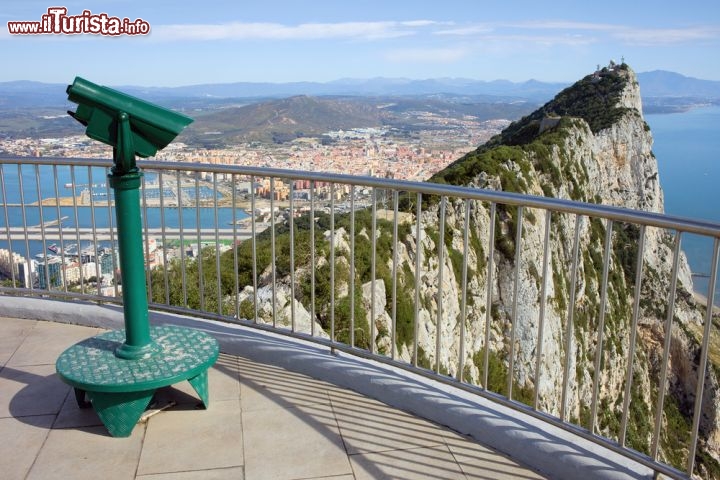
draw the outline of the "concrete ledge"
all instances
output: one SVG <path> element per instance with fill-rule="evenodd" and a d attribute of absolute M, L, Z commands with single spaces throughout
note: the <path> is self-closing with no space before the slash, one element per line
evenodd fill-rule
<path fill-rule="evenodd" d="M 277 334 L 231 324 L 156 312 L 150 312 L 151 322 L 156 325 L 180 325 L 204 330 L 217 338 L 223 352 L 308 375 L 358 392 L 470 436 L 480 442 L 512 457 L 543 474 L 556 479 L 652 479 L 654 474 L 650 469 L 601 446 L 534 418 L 467 392 L 403 370 L 346 354 L 333 355 L 323 346 Z M 123 328 L 122 308 L 117 307 L 29 298 L 0 297 L 1 316 L 51 321 L 112 329 Z"/>

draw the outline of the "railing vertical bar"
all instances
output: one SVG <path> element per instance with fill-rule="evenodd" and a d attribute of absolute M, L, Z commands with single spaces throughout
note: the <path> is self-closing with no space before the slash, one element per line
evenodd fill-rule
<path fill-rule="evenodd" d="M 168 265 L 167 248 L 166 222 L 165 217 L 164 190 L 163 171 L 158 172 L 159 201 L 160 207 L 160 216 L 161 236 L 162 248 L 163 270 L 163 277 L 165 297 L 165 304 L 169 306 L 170 304 L 169 279 Z"/>
<path fill-rule="evenodd" d="M 295 253 L 294 246 L 295 242 L 294 229 L 294 181 L 290 179 L 289 184 L 289 225 L 290 233 L 289 231 L 290 239 L 290 277 L 291 299 L 290 303 L 291 311 L 291 329 L 294 333 L 296 330 L 295 305 L 296 288 L 295 275 Z"/>
<path fill-rule="evenodd" d="M 232 201 L 231 208 L 232 214 L 233 232 L 232 251 L 233 249 L 234 293 L 235 318 L 240 319 L 239 296 L 239 281 L 238 277 L 239 273 L 238 262 L 238 251 L 237 222 L 237 178 L 236 174 L 232 174 L 231 179 L 231 197 Z M 255 215 L 252 211 L 250 215 Z"/>
<path fill-rule="evenodd" d="M 276 216 L 274 203 L 275 191 L 274 184 L 275 178 L 270 176 L 270 217 L 271 239 L 271 279 L 272 283 L 271 288 L 272 296 L 272 324 L 274 328 L 277 327 L 277 304 L 276 263 Z"/>
<path fill-rule="evenodd" d="M 115 252 L 115 242 L 114 221 L 113 206 L 114 198 L 111 193 L 111 189 L 109 183 L 107 180 L 109 173 L 109 169 L 105 168 L 105 174 L 106 196 L 108 204 L 107 213 L 108 211 L 108 224 L 110 235 L 112 271 L 115 298 L 118 298 L 120 294 L 118 287 L 118 269 Z M 61 234 L 61 243 L 62 241 L 62 232 Z M 57 181 L 57 174 L 56 176 L 56 183 Z"/>
<path fill-rule="evenodd" d="M 77 204 L 76 191 L 77 185 L 75 175 L 75 165 L 70 166 L 73 205 L 75 225 L 75 234 L 77 243 L 76 246 L 76 251 L 78 258 L 78 262 L 80 259 L 81 242 L 80 231 L 80 222 L 78 214 L 78 208 Z M 80 288 L 82 292 L 84 290 L 82 268 L 80 268 L 80 274 L 79 278 L 80 282 Z"/>
<path fill-rule="evenodd" d="M 599 384 L 601 376 L 601 360 L 604 353 L 604 328 L 607 305 L 607 293 L 609 273 L 609 267 L 611 259 L 611 252 L 613 220 L 607 220 L 605 237 L 604 242 L 603 267 L 600 305 L 600 309 L 594 366 L 593 392 L 592 395 L 591 412 L 589 429 L 592 434 L 595 434 L 595 427 L 597 419 L 597 414 L 599 390 Z"/>
<path fill-rule="evenodd" d="M 490 347 L 489 343 L 490 337 L 490 325 L 492 318 L 491 312 L 492 308 L 492 290 L 494 255 L 495 232 L 496 212 L 496 204 L 491 202 L 490 209 L 488 247 L 487 272 L 486 310 L 486 318 L 484 344 L 483 375 L 483 389 L 488 390 L 488 383 L 489 361 Z"/>
<path fill-rule="evenodd" d="M 12 237 L 9 222 L 8 206 L 5 182 L 4 173 L 4 165 L 0 163 L 0 190 L 2 190 L 2 196 L 4 219 L 8 245 L 8 259 L 10 263 L 11 280 L 14 288 L 16 287 L 15 264 L 16 266 L 14 257 L 15 253 L 12 246 Z M 29 273 L 27 262 L 24 268 L 24 272 L 28 278 L 31 283 L 31 276 Z M 27 285 L 23 282 L 22 288 L 27 288 Z M 56 199 L 57 197 L 57 182 L 56 184 Z M 55 203 L 59 206 L 59 201 Z M 54 178 L 58 178 L 56 174 Z M 18 275 L 20 273 L 18 269 Z"/>
<path fill-rule="evenodd" d="M 415 266 L 415 287 L 414 310 L 413 337 L 412 365 L 417 368 L 419 321 L 420 287 L 421 276 L 420 274 L 422 250 L 421 235 L 422 192 L 417 192 L 416 197 L 416 243 L 415 247 L 416 251 Z"/>
<path fill-rule="evenodd" d="M 355 188 L 353 184 L 350 188 L 350 270 L 350 330 L 349 335 L 351 347 L 355 347 Z"/>
<path fill-rule="evenodd" d="M 693 421 L 691 435 L 691 440 L 689 448 L 687 475 L 691 476 L 694 469 L 695 456 L 697 448 L 699 427 L 704 387 L 709 351 L 709 345 L 712 323 L 713 311 L 715 303 L 715 293 L 718 269 L 718 263 L 720 251 L 720 239 L 716 238 L 714 241 L 714 246 L 708 290 L 707 298 L 706 315 L 703 333 L 700 362 L 697 371 L 698 377 L 695 398 Z"/>
<path fill-rule="evenodd" d="M 22 225 L 27 227 L 27 222 L 26 205 L 24 195 L 24 189 L 22 173 L 22 165 L 18 163 L 18 184 L 21 206 Z M 32 291 L 34 289 L 34 285 L 31 266 L 32 266 L 31 254 L 29 244 L 29 239 L 27 229 L 24 229 L 24 239 L 26 251 L 26 267 L 28 272 L 29 282 L 29 287 Z"/>
<path fill-rule="evenodd" d="M 43 200 L 40 183 L 40 178 L 39 165 L 34 166 L 37 194 L 37 201 L 39 212 L 39 218 L 44 257 L 45 261 L 44 263 L 45 267 L 44 268 L 47 281 L 47 289 L 51 290 L 52 285 L 49 273 L 49 268 L 48 264 L 46 235 L 44 221 Z"/>
<path fill-rule="evenodd" d="M 395 359 L 397 352 L 397 277 L 398 251 L 398 211 L 399 195 L 397 190 L 393 190 L 393 254 L 392 277 L 392 310 L 391 321 L 392 325 L 391 329 L 392 333 L 391 358 Z"/>
<path fill-rule="evenodd" d="M 147 300 L 150 304 L 153 300 L 152 288 L 151 281 L 151 272 L 152 264 L 150 254 L 149 242 L 150 238 L 148 221 L 147 206 L 147 199 L 146 178 L 144 174 L 141 178 L 141 192 L 142 212 L 144 244 L 145 249 L 144 254 L 144 260 L 146 280 Z M 90 191 L 90 197 L 92 197 L 92 191 Z M 89 185 L 93 185 L 91 181 Z"/>
<path fill-rule="evenodd" d="M 331 342 L 335 344 L 335 240 L 335 206 L 334 202 L 335 194 L 335 184 L 331 182 L 330 187 L 330 250 L 330 331 Z"/>
<path fill-rule="evenodd" d="M 465 199 L 464 229 L 463 246 L 462 282 L 461 293 L 460 339 L 458 365 L 458 369 L 456 377 L 459 382 L 464 382 L 464 377 L 463 371 L 465 365 L 465 335 L 467 315 L 467 293 L 468 261 L 469 235 L 469 224 L 471 203 L 469 199 Z"/>
<path fill-rule="evenodd" d="M 657 460 L 664 405 L 668 366 L 672 334 L 672 326 L 674 314 L 675 300 L 680 254 L 680 250 L 682 231 L 677 231 L 675 237 L 673 251 L 673 261 L 671 273 L 671 281 L 668 296 L 668 308 L 664 331 L 665 336 L 664 343 L 660 379 L 658 385 L 658 395 L 651 450 L 651 455 L 653 460 Z"/>
<path fill-rule="evenodd" d="M 65 261 L 65 252 L 64 237 L 62 225 L 62 215 L 59 198 L 60 198 L 59 191 L 57 168 L 57 165 L 53 164 L 53 171 L 54 189 L 55 197 L 56 213 L 58 221 L 58 234 L 59 234 L 61 265 L 62 265 L 61 272 L 64 293 L 68 293 L 67 284 L 67 275 L 65 267 L 64 269 Z M 112 234 L 112 229 L 110 229 L 110 230 Z"/>
<path fill-rule="evenodd" d="M 251 193 L 251 212 L 252 218 L 251 222 L 252 248 L 252 266 L 253 288 L 253 307 L 254 313 L 253 322 L 258 323 L 258 297 L 257 256 L 256 222 L 257 215 L 256 214 L 256 199 L 255 176 L 251 174 L 250 179 L 251 185 L 250 189 Z"/>
<path fill-rule="evenodd" d="M 177 189 L 177 197 L 178 219 L 180 246 L 181 273 L 181 277 L 183 300 L 183 304 L 186 309 L 188 307 L 188 303 L 186 269 L 186 261 L 184 237 L 184 222 L 183 193 L 180 172 L 179 170 L 176 171 Z"/>
<path fill-rule="evenodd" d="M 200 203 L 200 170 L 195 171 L 195 180 L 194 184 L 195 192 L 195 221 L 197 241 L 197 255 L 196 260 L 198 271 L 198 282 L 200 306 L 200 311 L 205 311 L 205 292 L 204 283 L 203 260 L 202 245 L 201 226 Z"/>
<path fill-rule="evenodd" d="M 311 282 L 310 288 L 311 292 L 310 308 L 311 328 L 311 336 L 315 336 L 315 274 L 316 267 L 315 250 L 316 246 L 315 237 L 315 204 L 314 200 L 315 192 L 315 181 L 310 181 L 310 244 L 311 266 L 310 270 Z"/>
<path fill-rule="evenodd" d="M 98 245 L 97 231 L 96 226 L 95 207 L 93 191 L 94 184 L 93 177 L 93 167 L 88 166 L 88 182 L 90 186 L 90 206 L 92 229 L 93 249 L 95 264 L 95 269 L 96 287 L 98 296 L 101 296 L 101 277 L 97 243 Z"/>
<path fill-rule="evenodd" d="M 552 212 L 549 210 L 545 210 L 545 224 L 543 252 L 542 282 L 540 296 L 540 306 L 538 326 L 538 334 L 535 369 L 535 383 L 533 407 L 537 411 L 539 407 L 540 383 L 542 372 L 542 361 L 544 333 L 544 324 L 546 311 L 548 275 L 549 265 L 551 261 L 550 256 L 550 238 L 552 219 Z"/>
<path fill-rule="evenodd" d="M 507 397 L 512 400 L 512 396 L 514 373 L 515 341 L 516 341 L 518 316 L 517 312 L 518 308 L 519 284 L 520 265 L 521 257 L 522 228 L 523 210 L 523 206 L 517 206 L 517 221 L 515 243 L 514 275 L 513 296 L 511 323 L 511 329 L 509 355 L 509 360 L 507 384 Z"/>
<path fill-rule="evenodd" d="M 438 255 L 438 269 L 437 300 L 436 334 L 435 357 L 435 373 L 440 373 L 440 364 L 442 332 L 441 333 L 443 309 L 442 295 L 443 285 L 444 255 L 445 221 L 447 197 L 441 196 L 439 238 L 437 247 Z"/>
<path fill-rule="evenodd" d="M 371 332 L 370 337 L 370 352 L 375 353 L 375 325 L 376 317 L 375 304 L 376 290 L 375 286 L 376 274 L 376 254 L 377 204 L 377 191 L 375 187 L 372 188 L 372 208 L 371 231 L 371 317 L 370 328 Z"/>
<path fill-rule="evenodd" d="M 566 332 L 565 355 L 563 369 L 563 379 L 561 409 L 561 421 L 566 421 L 567 413 L 568 388 L 570 372 L 570 365 L 572 357 L 572 343 L 574 332 L 573 326 L 574 316 L 577 281 L 577 272 L 579 253 L 581 219 L 581 215 L 577 214 L 575 218 L 575 226 L 573 248 L 573 256 L 571 272 L 570 300 L 568 306 L 568 318 Z"/>
<path fill-rule="evenodd" d="M 633 306 L 632 323 L 630 333 L 627 374 L 624 394 L 620 436 L 619 441 L 620 445 L 625 447 L 625 443 L 628 423 L 630 402 L 631 402 L 631 391 L 633 380 L 634 360 L 636 345 L 637 327 L 639 315 L 639 309 L 641 292 L 643 267 L 643 253 L 645 242 L 645 225 L 641 225 L 638 245 L 637 260 L 635 279 L 634 302 Z"/>
<path fill-rule="evenodd" d="M 222 284 L 220 272 L 220 250 L 219 229 L 220 227 L 218 215 L 218 190 L 217 173 L 213 171 L 213 206 L 214 214 L 215 236 L 216 283 L 217 293 L 218 314 L 222 316 L 224 312 L 222 301 Z"/>

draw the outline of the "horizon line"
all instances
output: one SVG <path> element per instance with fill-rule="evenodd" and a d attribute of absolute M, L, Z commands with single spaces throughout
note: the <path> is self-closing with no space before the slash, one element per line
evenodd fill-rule
<path fill-rule="evenodd" d="M 243 84 L 260 85 L 264 84 L 271 85 L 314 84 L 325 85 L 344 82 L 367 82 L 375 80 L 382 80 L 412 82 L 435 81 L 461 81 L 485 83 L 505 82 L 518 85 L 530 82 L 536 82 L 550 85 L 559 84 L 570 84 L 578 80 L 539 80 L 535 78 L 530 78 L 520 81 L 516 81 L 500 78 L 488 80 L 466 77 L 429 77 L 419 78 L 374 76 L 372 77 L 342 77 L 327 81 L 313 80 L 267 81 L 252 81 L 240 80 L 228 82 L 214 82 L 198 83 L 170 86 L 130 84 L 114 84 L 112 85 L 123 87 L 153 88 L 171 89 L 215 85 L 224 85 Z M 0 80 L 0 85 L 11 83 L 37 83 L 45 85 L 66 85 L 68 82 L 55 82 L 24 79 Z M 679 72 L 661 69 L 637 72 L 636 75 L 659 72 L 676 74 L 688 79 L 713 82 L 720 82 L 720 80 L 708 79 L 688 76 Z"/>

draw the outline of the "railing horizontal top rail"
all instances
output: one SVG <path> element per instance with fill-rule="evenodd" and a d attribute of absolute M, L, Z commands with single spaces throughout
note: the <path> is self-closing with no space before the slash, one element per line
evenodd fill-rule
<path fill-rule="evenodd" d="M 416 182 L 375 177 L 258 167 L 205 164 L 200 165 L 191 163 L 146 160 L 137 162 L 141 168 L 156 170 L 189 171 L 201 171 L 209 173 L 230 174 L 263 177 L 272 177 L 293 180 L 303 180 L 347 184 L 442 196 L 449 196 L 467 199 L 550 210 L 558 212 L 604 218 L 619 222 L 626 222 L 708 236 L 720 239 L 720 223 L 706 220 L 629 209 L 621 207 L 573 201 L 569 200 L 470 187 L 424 182 Z M 0 164 L 50 165 L 111 167 L 113 163 L 111 159 L 55 157 L 34 157 L 0 156 Z"/>

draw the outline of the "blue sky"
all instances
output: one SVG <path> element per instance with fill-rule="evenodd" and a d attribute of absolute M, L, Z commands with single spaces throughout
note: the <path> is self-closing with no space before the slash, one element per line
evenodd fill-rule
<path fill-rule="evenodd" d="M 445 77 L 521 81 L 532 79 L 571 82 L 593 71 L 597 65 L 624 58 L 636 71 L 669 70 L 698 78 L 720 80 L 720 1 L 612 0 L 589 2 L 558 0 L 541 1 L 373 0 L 254 1 L 210 0 L 191 2 L 160 0 L 69 1 L 3 0 L 0 6 L 0 81 L 23 80 L 68 83 L 77 75 L 108 85 L 169 86 L 246 81 L 256 82 L 327 81 L 343 78 L 401 77 L 417 79 Z M 93 35 L 64 36 L 60 35 L 27 36 L 9 35 L 6 21 L 39 21 L 49 6 L 67 6 L 69 16 L 86 11 L 148 21 L 151 27 L 150 35 L 109 37 Z"/>

